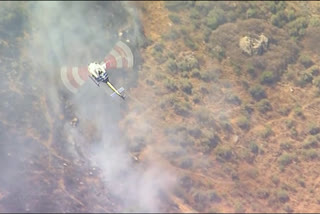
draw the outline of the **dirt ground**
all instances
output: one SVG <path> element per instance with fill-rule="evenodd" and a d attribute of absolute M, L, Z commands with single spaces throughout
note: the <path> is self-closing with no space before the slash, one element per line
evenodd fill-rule
<path fill-rule="evenodd" d="M 138 114 L 130 114 L 125 117 L 124 122 L 130 118 L 139 123 L 139 118 L 148 118 L 153 123 L 153 130 L 157 130 L 154 136 L 154 142 L 140 153 L 139 157 L 141 161 L 150 161 L 160 163 L 178 176 L 188 175 L 197 183 L 207 188 L 213 187 L 217 191 L 224 196 L 224 200 L 217 205 L 206 205 L 221 212 L 235 212 L 235 206 L 243 208 L 245 212 L 266 212 L 283 211 L 277 204 L 271 205 L 266 201 L 255 195 L 258 189 L 272 189 L 269 195 L 276 195 L 276 190 L 280 188 L 271 181 L 274 176 L 278 177 L 285 189 L 293 189 L 290 194 L 290 201 L 286 204 L 296 212 L 316 212 L 319 208 L 319 203 L 317 198 L 318 186 L 316 181 L 320 174 L 316 172 L 317 162 L 294 162 L 292 166 L 284 172 L 280 172 L 277 161 L 281 153 L 279 143 L 287 140 L 289 135 L 284 126 L 286 120 L 291 119 L 295 121 L 298 133 L 304 132 L 306 123 L 311 121 L 316 123 L 320 122 L 315 116 L 319 114 L 320 109 L 316 106 L 319 100 L 314 98 L 313 91 L 306 88 L 300 88 L 291 83 L 283 81 L 267 91 L 269 100 L 276 106 L 275 112 L 282 106 L 293 106 L 299 103 L 305 115 L 305 119 L 297 119 L 292 111 L 288 116 L 282 116 L 278 113 L 261 116 L 256 115 L 253 120 L 252 129 L 246 133 L 238 132 L 239 142 L 233 147 L 235 153 L 240 153 L 241 149 L 245 147 L 245 142 L 260 132 L 269 124 L 274 132 L 264 145 L 264 155 L 256 158 L 253 165 L 243 161 L 232 167 L 236 168 L 241 182 L 237 183 L 223 175 L 225 170 L 214 159 L 210 159 L 214 164 L 204 169 L 185 170 L 174 166 L 174 164 L 164 157 L 162 151 L 170 147 L 163 131 L 170 123 L 179 123 L 186 124 L 192 122 L 187 119 L 182 119 L 169 112 L 164 113 L 157 110 L 158 102 L 156 94 L 162 86 L 158 85 L 151 87 L 146 84 L 147 79 L 154 80 L 154 74 L 158 72 L 164 72 L 165 67 L 157 64 L 151 56 L 151 46 L 142 53 L 145 62 L 142 68 L 138 87 L 129 92 L 139 98 L 131 102 L 129 106 L 138 106 L 147 109 Z M 141 8 L 141 16 L 146 36 L 156 42 L 161 41 L 161 36 L 168 32 L 173 25 L 168 16 L 168 11 L 164 6 L 164 2 L 140 2 L 136 4 Z M 190 192 L 185 194 L 180 198 L 170 192 L 171 200 L 178 205 L 180 212 L 193 212 L 199 209 L 196 202 L 192 201 Z M 240 95 L 247 96 L 237 80 L 237 77 L 225 61 L 225 72 L 222 77 L 229 81 Z M 224 109 L 224 105 L 219 105 L 219 102 L 207 105 L 214 113 L 218 114 Z M 309 1 L 304 7 L 311 7 L 313 12 L 318 13 L 318 3 Z M 200 160 L 203 154 L 194 152 L 188 155 Z M 237 115 L 240 109 L 234 106 L 230 111 L 232 115 Z M 294 147 L 298 149 L 301 138 L 297 138 L 294 142 Z M 307 188 L 301 186 L 296 183 L 303 178 Z M 133 128 L 128 135 L 133 136 L 137 131 Z M 258 172 L 257 177 L 252 178 L 250 172 Z M 200 54 L 204 47 L 200 47 L 196 52 Z M 171 48 L 170 44 L 164 44 L 167 49 Z M 296 2 L 287 2 L 297 7 Z M 204 56 L 204 63 L 210 58 Z M 179 46 L 180 40 L 175 45 Z"/>

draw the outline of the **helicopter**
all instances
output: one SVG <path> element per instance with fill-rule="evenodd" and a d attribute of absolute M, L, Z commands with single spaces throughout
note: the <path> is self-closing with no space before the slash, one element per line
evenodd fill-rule
<path fill-rule="evenodd" d="M 125 100 L 124 87 L 117 88 L 112 85 L 109 79 L 108 71 L 111 69 L 129 69 L 133 67 L 133 55 L 131 50 L 128 45 L 120 40 L 115 45 L 111 50 L 104 60 L 100 63 L 95 62 L 89 63 L 87 67 L 69 67 L 63 66 L 60 71 L 61 80 L 66 88 L 71 92 L 75 94 L 84 83 L 86 83 L 89 78 L 98 86 L 100 87 L 101 83 L 111 89 L 114 92 L 109 96 L 113 97 L 118 96 Z"/>
<path fill-rule="evenodd" d="M 111 94 L 112 98 L 116 94 L 122 98 L 123 99 L 125 99 L 125 95 L 122 93 L 124 90 L 124 88 L 122 87 L 118 89 L 117 89 L 111 84 L 109 80 L 109 76 L 104 66 L 103 67 L 104 63 L 100 64 L 96 63 L 98 62 L 93 62 L 88 65 L 88 70 L 90 74 L 89 77 L 95 82 L 97 86 L 100 86 L 100 82 L 106 83 L 106 84 L 115 92 Z"/>

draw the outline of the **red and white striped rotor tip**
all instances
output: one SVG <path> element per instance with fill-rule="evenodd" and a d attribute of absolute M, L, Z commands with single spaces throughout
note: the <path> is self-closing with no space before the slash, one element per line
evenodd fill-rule
<path fill-rule="evenodd" d="M 110 68 L 116 69 L 125 68 L 125 69 L 134 67 L 133 66 L 133 55 L 131 50 L 124 42 L 120 41 L 119 40 L 116 44 L 106 57 L 105 57 L 103 65 L 105 62 L 106 69 L 112 69 Z"/>
<path fill-rule="evenodd" d="M 106 69 L 122 69 L 120 68 L 128 69 L 133 67 L 134 61 L 132 52 L 130 48 L 126 44 L 119 40 L 113 48 L 101 63 Z M 88 67 L 69 67 L 63 66 L 60 71 L 61 78 L 64 85 L 71 93 L 76 93 L 83 84 L 88 80 L 89 76 Z"/>

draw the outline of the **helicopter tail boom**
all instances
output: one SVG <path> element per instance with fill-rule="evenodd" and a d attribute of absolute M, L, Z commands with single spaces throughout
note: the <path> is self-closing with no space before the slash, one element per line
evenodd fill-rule
<path fill-rule="evenodd" d="M 117 95 L 118 95 L 122 98 L 124 98 L 124 95 L 122 93 L 124 90 L 124 88 L 122 87 L 117 90 L 119 93 L 119 95 L 116 91 L 114 92 L 109 96 L 114 97 Z"/>

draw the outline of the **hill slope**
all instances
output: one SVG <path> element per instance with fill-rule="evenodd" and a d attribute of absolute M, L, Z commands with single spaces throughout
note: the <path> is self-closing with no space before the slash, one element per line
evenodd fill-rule
<path fill-rule="evenodd" d="M 319 207 L 317 182 L 318 178 L 317 168 L 319 155 L 319 121 L 317 117 L 319 112 L 318 69 L 318 56 L 311 44 L 315 44 L 316 39 L 311 36 L 319 29 L 319 23 L 293 2 L 194 2 L 139 2 L 145 35 L 154 42 L 142 52 L 144 63 L 140 72 L 138 86 L 130 91 L 129 112 L 120 124 L 134 142 L 141 147 L 138 153 L 141 161 L 161 163 L 177 176 L 177 186 L 170 194 L 182 211 L 196 210 L 200 212 L 214 211 L 227 212 L 315 212 Z M 245 35 L 260 35 L 262 32 L 270 41 L 268 50 L 263 55 L 251 56 L 245 55 L 239 47 L 239 40 Z M 310 3 L 306 12 L 318 13 L 316 7 Z"/>

